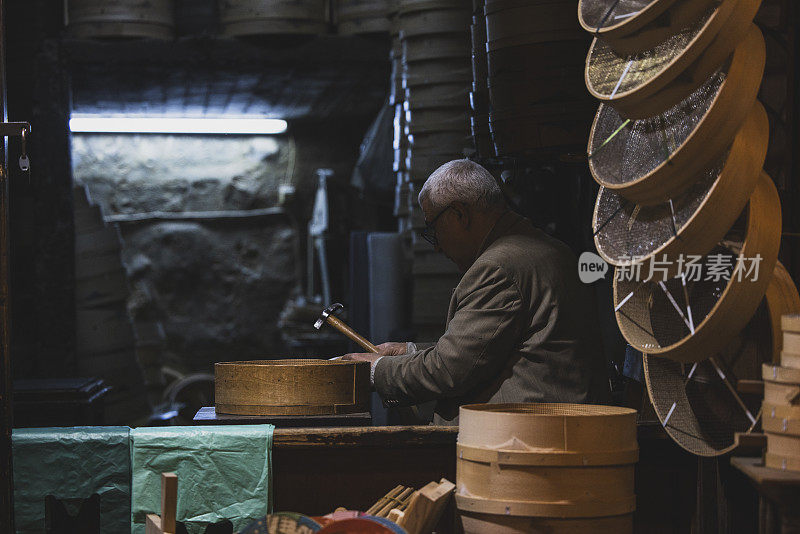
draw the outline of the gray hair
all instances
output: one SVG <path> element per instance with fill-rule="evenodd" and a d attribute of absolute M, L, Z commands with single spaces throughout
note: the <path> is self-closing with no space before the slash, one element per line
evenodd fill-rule
<path fill-rule="evenodd" d="M 494 177 L 482 166 L 468 159 L 460 159 L 448 162 L 439 167 L 429 176 L 419 193 L 418 198 L 420 206 L 425 198 L 435 210 L 442 209 L 454 202 L 458 201 L 488 211 L 505 207 L 505 199 Z"/>

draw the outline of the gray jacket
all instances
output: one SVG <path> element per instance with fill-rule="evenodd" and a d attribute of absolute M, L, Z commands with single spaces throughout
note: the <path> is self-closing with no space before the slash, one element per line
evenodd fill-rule
<path fill-rule="evenodd" d="M 463 276 L 452 296 L 448 313 L 446 331 L 434 346 L 403 357 L 382 357 L 375 367 L 375 387 L 388 406 L 401 406 L 436 400 L 434 424 L 457 424 L 459 405 L 474 403 L 566 402 L 572 403 L 605 402 L 608 398 L 608 382 L 591 288 L 579 282 L 576 258 L 566 245 L 533 227 L 528 220 L 512 212 L 506 212 L 485 239 L 476 260 Z"/>

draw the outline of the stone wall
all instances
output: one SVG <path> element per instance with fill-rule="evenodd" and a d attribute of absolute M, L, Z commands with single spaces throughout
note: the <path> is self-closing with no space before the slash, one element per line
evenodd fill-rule
<path fill-rule="evenodd" d="M 124 219 L 119 223 L 123 240 L 122 256 L 131 290 L 128 307 L 135 321 L 160 322 L 166 335 L 162 363 L 184 372 L 211 371 L 214 361 L 288 355 L 276 326 L 281 309 L 300 286 L 304 267 L 304 232 L 316 187 L 315 168 L 332 167 L 338 173 L 331 184 L 331 205 L 340 205 L 347 196 L 347 186 L 363 132 L 361 125 L 348 128 L 300 127 L 294 136 L 258 137 L 227 137 L 76 134 L 72 136 L 72 161 L 75 184 L 87 188 L 93 202 L 101 206 L 106 219 Z M 343 287 L 345 249 L 340 246 L 352 221 L 333 216 L 337 234 L 331 245 L 334 284 Z M 281 185 L 294 187 L 294 197 L 285 203 L 285 209 L 264 216 L 252 211 L 278 207 Z M 215 217 L 218 211 L 241 213 L 242 217 Z M 137 220 L 124 220 L 126 215 L 135 215 Z"/>

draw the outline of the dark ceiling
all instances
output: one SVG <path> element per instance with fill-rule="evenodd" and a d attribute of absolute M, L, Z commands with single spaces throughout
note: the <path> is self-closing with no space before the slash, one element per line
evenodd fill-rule
<path fill-rule="evenodd" d="M 389 40 L 330 35 L 292 41 L 280 40 L 245 41 L 231 38 L 207 37 L 182 39 L 168 42 L 155 40 L 109 41 L 70 40 L 67 46 L 74 112 L 100 114 L 150 115 L 172 114 L 198 116 L 230 114 L 292 119 L 332 119 L 375 114 L 385 100 L 389 79 Z"/>

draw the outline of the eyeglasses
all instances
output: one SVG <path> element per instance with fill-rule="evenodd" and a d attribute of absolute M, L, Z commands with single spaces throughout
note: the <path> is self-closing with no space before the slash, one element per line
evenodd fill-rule
<path fill-rule="evenodd" d="M 453 206 L 450 204 L 442 210 L 434 217 L 432 221 L 426 223 L 426 227 L 419 232 L 419 235 L 428 242 L 434 247 L 438 247 L 438 239 L 436 233 L 436 223 L 441 216 L 449 209 Z"/>

